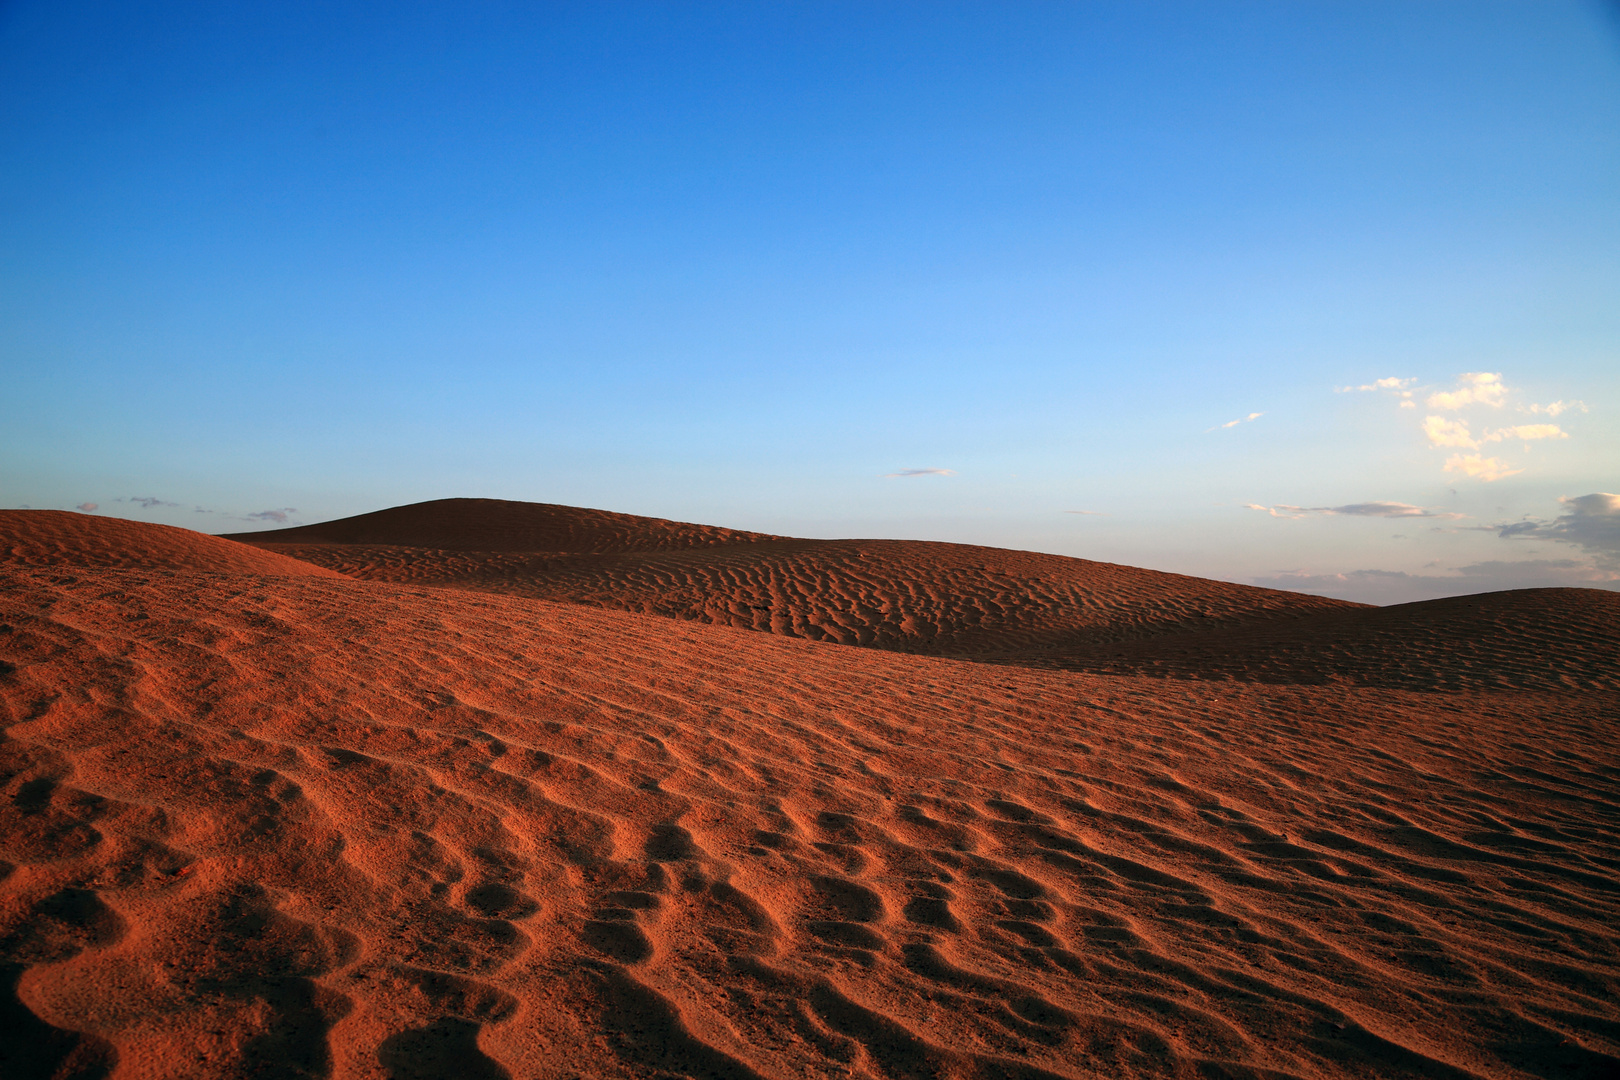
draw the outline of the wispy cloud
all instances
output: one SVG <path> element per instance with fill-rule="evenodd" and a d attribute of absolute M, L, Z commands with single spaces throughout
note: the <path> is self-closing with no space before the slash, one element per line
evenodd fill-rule
<path fill-rule="evenodd" d="M 1522 411 L 1555 417 L 1566 411 L 1578 410 L 1582 412 L 1589 412 L 1588 406 L 1582 401 L 1575 401 L 1567 402 L 1560 400 L 1545 405 L 1533 404 L 1522 407 Z"/>
<path fill-rule="evenodd" d="M 1245 423 L 1251 422 L 1265 415 L 1263 412 L 1253 412 L 1244 417 L 1226 422 L 1206 430 L 1205 434 L 1211 432 L 1218 430 L 1229 429 Z"/>
<path fill-rule="evenodd" d="M 1416 505 L 1397 502 L 1375 501 L 1327 507 L 1306 507 L 1283 504 L 1268 507 L 1260 504 L 1244 504 L 1245 508 L 1267 512 L 1273 517 L 1296 518 L 1311 515 L 1392 518 L 1436 518 L 1451 519 L 1465 517 L 1461 514 L 1439 511 Z"/>
<path fill-rule="evenodd" d="M 138 505 L 145 509 L 150 509 L 154 507 L 176 507 L 180 504 L 159 499 L 155 497 L 125 497 L 114 500 L 118 502 L 126 502 Z"/>
<path fill-rule="evenodd" d="M 1416 382 L 1416 378 L 1408 378 L 1389 377 L 1378 379 L 1371 383 L 1354 386 L 1335 387 L 1336 393 L 1380 391 L 1384 390 L 1399 391 L 1405 390 Z"/>
<path fill-rule="evenodd" d="M 1565 439 L 1570 436 L 1555 424 L 1532 424 L 1514 426 L 1493 430 L 1485 436 L 1485 441 L 1503 441 L 1509 439 L 1526 441 L 1548 439 Z"/>
<path fill-rule="evenodd" d="M 950 476 L 955 475 L 955 470 L 944 468 L 907 468 L 888 474 L 884 478 L 904 478 L 926 476 Z"/>
<path fill-rule="evenodd" d="M 1414 408 L 1416 403 L 1411 400 L 1414 392 L 1411 388 L 1416 382 L 1416 378 L 1385 377 L 1366 384 L 1336 387 L 1335 393 L 1372 392 L 1386 392 L 1394 394 L 1401 398 L 1400 404 L 1401 408 Z"/>
<path fill-rule="evenodd" d="M 281 508 L 252 513 L 246 515 L 247 520 L 253 520 L 280 523 L 286 523 L 290 514 L 296 513 L 296 508 Z"/>
<path fill-rule="evenodd" d="M 87 513 L 97 511 L 99 503 L 91 502 L 84 502 L 76 506 L 75 509 Z"/>
<path fill-rule="evenodd" d="M 1066 510 L 1062 513 L 1069 514 L 1087 516 L 1112 516 L 1105 512 L 1100 512 L 1080 510 Z"/>

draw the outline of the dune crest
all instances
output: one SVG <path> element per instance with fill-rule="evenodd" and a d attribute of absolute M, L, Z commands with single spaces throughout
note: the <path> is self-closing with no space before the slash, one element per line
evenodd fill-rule
<path fill-rule="evenodd" d="M 407 505 L 318 524 L 274 530 L 231 534 L 228 538 L 248 543 L 363 544 L 435 548 L 458 551 L 505 552 L 515 551 L 575 554 L 673 550 L 782 539 L 764 534 L 577 507 L 490 499 L 451 498 Z"/>

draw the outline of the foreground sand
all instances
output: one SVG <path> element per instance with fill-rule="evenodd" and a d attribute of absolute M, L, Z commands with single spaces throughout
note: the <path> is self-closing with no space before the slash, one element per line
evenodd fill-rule
<path fill-rule="evenodd" d="M 0 965 L 0 1076 L 675 1077 L 1417 1076 L 1612 1077 L 1620 1067 L 1620 754 L 1612 676 L 1616 608 L 1606 594 L 1548 589 L 1486 610 L 1474 634 L 1537 643 L 1550 676 L 1506 688 L 1482 676 L 1460 611 L 1439 631 L 1417 619 L 1324 631 L 1352 644 L 1277 667 L 1218 665 L 1194 636 L 1098 630 L 1114 659 L 1152 639 L 1178 643 L 1155 676 L 970 663 L 535 599 L 302 573 L 287 562 L 215 571 L 126 530 L 123 566 L 13 539 L 0 577 Z M 1429 690 L 1382 686 L 1349 663 L 1375 638 L 1429 651 L 1413 669 L 1442 674 Z M 1309 611 L 1244 622 L 1234 599 L 1230 617 L 1258 640 L 1317 624 Z M 13 515 L 0 521 L 14 535 L 63 527 Z M 1379 611 L 1326 604 L 1331 620 Z"/>

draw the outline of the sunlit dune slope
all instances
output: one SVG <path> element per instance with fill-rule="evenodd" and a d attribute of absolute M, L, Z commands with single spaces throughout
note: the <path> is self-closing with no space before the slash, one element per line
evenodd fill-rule
<path fill-rule="evenodd" d="M 0 1076 L 436 1078 L 712 1077 L 1612 1077 L 1620 1067 L 1620 746 L 1612 696 L 1551 693 L 1435 693 L 1084 675 L 908 656 L 521 598 L 347 580 L 66 567 L 0 567 L 0 1023 Z"/>
<path fill-rule="evenodd" d="M 44 510 L 0 510 L 0 565 L 68 566 L 114 568 L 197 570 L 244 574 L 335 577 L 341 575 L 304 561 L 226 539 L 174 527 L 78 513 Z"/>
<path fill-rule="evenodd" d="M 576 517 L 600 512 L 518 503 L 454 500 L 382 512 L 401 523 L 381 540 L 344 522 L 239 536 L 245 541 L 364 579 L 480 590 L 628 610 L 819 640 L 939 655 L 961 656 L 1063 644 L 1107 642 L 1356 607 L 1347 602 L 1059 556 L 956 544 L 884 540 L 797 540 L 613 515 L 611 524 L 587 536 L 570 532 Z M 520 517 L 534 526 L 528 542 L 556 541 L 557 547 L 518 549 L 515 532 L 499 549 L 476 547 L 492 530 L 487 515 Z M 665 535 L 717 537 L 708 545 L 664 543 Z M 416 534 L 407 524 L 429 516 L 433 527 Z M 556 514 L 556 527 L 542 524 Z"/>
<path fill-rule="evenodd" d="M 1236 679 L 1305 684 L 1334 681 L 1424 690 L 1524 688 L 1620 692 L 1620 594 L 1598 589 L 1545 588 L 1496 592 L 1378 608 L 1356 608 L 1316 613 L 1307 619 L 1270 622 L 1216 631 L 1197 631 L 1147 641 L 1013 652 L 998 660 L 1016 665 L 1200 679 Z"/>
<path fill-rule="evenodd" d="M 342 544 L 388 545 L 445 549 L 450 551 L 584 553 L 674 550 L 780 539 L 763 534 L 576 507 L 500 500 L 454 498 L 408 505 L 309 526 L 232 535 L 228 538 L 251 543 Z"/>

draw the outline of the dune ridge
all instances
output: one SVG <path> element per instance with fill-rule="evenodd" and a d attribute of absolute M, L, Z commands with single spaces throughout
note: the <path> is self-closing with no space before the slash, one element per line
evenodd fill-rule
<path fill-rule="evenodd" d="M 519 596 L 328 576 L 79 566 L 0 564 L 0 1032 L 0 1075 L 22 1077 L 649 1078 L 1612 1077 L 1620 1064 L 1620 743 L 1614 697 L 1568 687 L 1403 689 L 1335 682 L 1221 681 L 964 662 Z"/>

